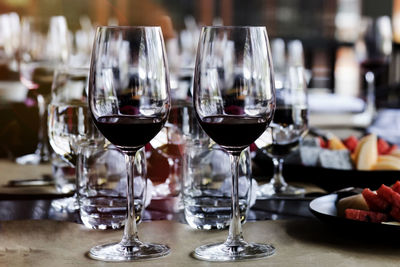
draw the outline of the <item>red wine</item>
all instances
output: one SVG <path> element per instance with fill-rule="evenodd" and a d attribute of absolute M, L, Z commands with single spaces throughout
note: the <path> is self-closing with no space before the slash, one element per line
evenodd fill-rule
<path fill-rule="evenodd" d="M 134 150 L 143 146 L 151 140 L 160 131 L 166 121 L 156 117 L 135 116 L 113 115 L 111 116 L 102 116 L 94 120 L 96 125 L 101 133 L 113 144 L 120 148 L 122 150 Z"/>
<path fill-rule="evenodd" d="M 269 122 L 266 118 L 260 117 L 236 116 L 218 115 L 216 116 L 208 116 L 199 121 L 204 131 L 219 145 L 229 151 L 240 151 L 255 141 L 265 130 Z"/>
<path fill-rule="evenodd" d="M 371 71 L 375 72 L 385 68 L 388 66 L 388 61 L 381 58 L 375 58 L 371 59 L 367 59 L 361 62 L 361 66 L 364 70 L 365 71 Z"/>

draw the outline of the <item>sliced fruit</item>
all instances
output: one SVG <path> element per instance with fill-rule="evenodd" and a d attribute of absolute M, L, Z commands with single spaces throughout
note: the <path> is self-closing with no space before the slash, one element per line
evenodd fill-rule
<path fill-rule="evenodd" d="M 350 152 L 354 152 L 354 151 L 356 148 L 359 141 L 358 142 L 358 138 L 353 135 L 350 136 L 343 141 L 344 144 Z"/>
<path fill-rule="evenodd" d="M 400 162 L 400 159 L 398 157 L 391 155 L 379 155 L 377 159 L 377 162 L 383 162 L 387 161 Z"/>
<path fill-rule="evenodd" d="M 368 206 L 371 211 L 375 211 L 384 212 L 388 210 L 389 206 L 389 202 L 385 199 L 373 192 L 368 188 L 365 188 L 362 192 L 362 196 L 363 196 Z"/>
<path fill-rule="evenodd" d="M 387 152 L 388 155 L 389 153 L 389 155 L 393 153 L 393 152 L 398 150 L 398 146 L 396 145 L 392 145 Z"/>
<path fill-rule="evenodd" d="M 354 209 L 346 209 L 345 212 L 345 217 L 348 219 L 366 222 L 379 223 L 383 222 L 388 220 L 388 216 L 384 213 L 371 211 L 367 211 Z"/>
<path fill-rule="evenodd" d="M 394 191 L 389 187 L 383 184 L 382 184 L 378 190 L 377 191 L 377 195 L 384 199 L 389 203 L 392 204 L 393 201 L 392 196 Z"/>
<path fill-rule="evenodd" d="M 400 181 L 396 181 L 396 183 L 392 185 L 392 190 L 398 193 L 400 193 Z"/>
<path fill-rule="evenodd" d="M 390 146 L 384 139 L 380 138 L 379 137 L 377 142 L 378 150 L 379 155 L 383 155 L 387 154 L 388 150 L 389 152 Z"/>
<path fill-rule="evenodd" d="M 351 156 L 355 165 L 357 165 L 357 164 L 359 153 L 361 149 L 361 148 L 368 139 L 367 137 L 369 136 L 365 136 L 359 140 L 358 143 Z"/>
<path fill-rule="evenodd" d="M 363 141 L 360 148 L 357 159 L 357 163 L 356 165 L 358 170 L 371 170 L 376 163 L 377 161 L 378 156 L 377 145 L 377 139 L 376 135 L 372 134 L 371 134 L 367 136 L 366 135 L 364 143 Z"/>
<path fill-rule="evenodd" d="M 368 204 L 362 194 L 357 194 L 355 195 L 343 198 L 340 199 L 337 204 L 337 210 L 338 216 L 344 217 L 345 215 L 345 210 L 349 208 L 361 210 L 369 210 Z"/>
<path fill-rule="evenodd" d="M 390 153 L 391 156 L 400 157 L 400 149 L 398 149 L 397 145 L 395 145 L 391 147 L 395 147 L 397 149 L 393 149 Z"/>
<path fill-rule="evenodd" d="M 322 148 L 328 148 L 328 142 L 324 139 L 322 137 L 318 137 L 320 146 Z"/>
<path fill-rule="evenodd" d="M 334 136 L 332 136 L 328 141 L 328 148 L 334 150 L 338 150 L 347 149 L 345 145 L 343 143 L 338 137 Z"/>
<path fill-rule="evenodd" d="M 400 170 L 400 158 L 390 155 L 379 155 L 376 163 L 373 167 L 372 169 L 375 170 Z"/>
<path fill-rule="evenodd" d="M 385 185 L 382 185 L 377 191 L 377 195 L 382 197 L 383 198 L 393 206 L 391 207 L 396 207 L 400 208 L 400 194 L 394 191 L 392 188 Z"/>
<path fill-rule="evenodd" d="M 392 216 L 395 220 L 400 221 L 400 208 L 395 206 L 393 207 L 392 208 L 390 212 L 390 216 Z"/>

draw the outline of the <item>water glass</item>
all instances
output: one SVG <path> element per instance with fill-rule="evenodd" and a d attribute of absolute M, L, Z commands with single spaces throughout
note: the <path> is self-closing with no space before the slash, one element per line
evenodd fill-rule
<path fill-rule="evenodd" d="M 229 226 L 231 214 L 231 167 L 228 153 L 216 144 L 207 139 L 202 141 L 198 140 L 189 140 L 186 144 L 185 173 L 184 177 L 183 194 L 184 212 L 186 221 L 192 228 L 209 230 L 210 229 L 222 229 Z M 240 221 L 244 224 L 249 209 L 252 189 L 250 154 L 248 148 L 241 153 L 239 167 L 239 201 Z"/>
<path fill-rule="evenodd" d="M 65 194 L 67 194 L 75 191 L 75 184 L 76 174 L 75 167 L 71 166 L 71 164 L 67 163 L 61 156 L 53 152 L 51 161 L 52 167 L 52 174 L 57 192 Z"/>
<path fill-rule="evenodd" d="M 81 156 L 79 160 L 79 195 L 80 217 L 84 225 L 89 228 L 96 229 L 117 229 L 124 226 L 126 215 L 126 190 L 127 186 L 126 181 L 126 171 L 123 153 L 112 146 L 87 145 L 83 147 Z M 134 204 L 137 224 L 141 221 L 142 215 L 146 200 L 146 161 L 144 149 L 140 149 L 135 158 L 134 199 Z"/>

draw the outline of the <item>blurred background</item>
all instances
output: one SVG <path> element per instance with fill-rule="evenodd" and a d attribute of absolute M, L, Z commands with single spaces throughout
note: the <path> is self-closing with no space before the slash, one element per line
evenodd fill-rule
<path fill-rule="evenodd" d="M 250 0 L 244 1 L 232 0 L 54 0 L 0 0 L 0 15 L 7 15 L 8 19 L 0 18 L 0 157 L 14 158 L 34 151 L 37 143 L 38 112 L 32 90 L 26 89 L 19 81 L 18 58 L 18 48 L 21 28 L 18 24 L 25 16 L 48 17 L 58 15 L 65 16 L 69 29 L 71 57 L 75 65 L 88 65 L 94 29 L 98 25 L 161 25 L 166 43 L 171 75 L 171 84 L 174 99 L 185 99 L 190 91 L 190 79 L 193 69 L 199 31 L 202 25 L 266 25 L 272 45 L 274 40 L 279 40 L 288 46 L 282 50 L 290 54 L 288 43 L 294 40 L 300 41 L 297 51 L 301 62 L 307 70 L 309 94 L 310 125 L 323 127 L 326 122 L 326 113 L 337 114 L 336 118 L 345 126 L 345 120 L 341 116 L 346 113 L 346 118 L 367 113 L 368 105 L 373 107 L 366 118 L 351 120 L 352 127 L 367 127 L 373 122 L 375 109 L 400 107 L 400 0 L 382 0 L 378 2 L 373 0 Z M 371 23 L 375 25 L 372 37 L 385 53 L 383 60 L 365 63 L 365 54 L 369 49 L 365 36 Z M 372 69 L 374 73 L 373 99 L 368 99 L 368 86 L 365 74 Z M 274 62 L 279 64 L 279 57 L 288 58 L 283 51 L 283 56 L 273 47 Z"/>

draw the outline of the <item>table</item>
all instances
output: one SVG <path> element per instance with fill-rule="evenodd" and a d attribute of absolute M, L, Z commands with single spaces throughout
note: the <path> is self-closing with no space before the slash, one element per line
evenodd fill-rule
<path fill-rule="evenodd" d="M 394 240 L 378 240 L 367 237 L 357 236 L 336 230 L 327 225 L 315 220 L 286 220 L 249 222 L 244 225 L 245 238 L 250 241 L 272 243 L 277 249 L 276 254 L 268 258 L 243 262 L 227 263 L 212 263 L 200 261 L 192 258 L 191 254 L 194 248 L 202 244 L 218 241 L 223 241 L 227 235 L 227 231 L 199 231 L 190 229 L 188 225 L 173 221 L 162 221 L 146 222 L 139 225 L 140 236 L 143 241 L 167 243 L 172 249 L 171 254 L 163 258 L 135 263 L 119 263 L 118 266 L 253 266 L 394 266 L 398 266 L 400 261 L 400 244 Z M 15 221 L 1 222 L 0 239 L 0 266 L 116 266 L 116 263 L 108 263 L 96 261 L 88 258 L 86 254 L 91 247 L 98 244 L 121 240 L 122 231 L 110 231 L 90 230 L 77 223 L 51 221 L 47 220 L 31 221 Z"/>
<path fill-rule="evenodd" d="M 172 248 L 172 253 L 165 258 L 137 263 L 122 263 L 117 266 L 131 266 L 136 264 L 140 266 L 208 266 L 212 265 L 249 266 L 308 266 L 312 265 L 323 266 L 377 266 L 378 264 L 386 266 L 397 266 L 400 259 L 399 244 L 396 237 L 371 236 L 367 233 L 356 233 L 318 221 L 307 208 L 312 197 L 307 198 L 258 200 L 249 212 L 248 221 L 244 226 L 244 234 L 247 241 L 272 243 L 277 249 L 276 254 L 270 258 L 251 261 L 230 263 L 212 263 L 200 261 L 191 257 L 191 253 L 197 246 L 207 243 L 225 240 L 228 231 L 201 231 L 191 229 L 185 222 L 182 212 L 174 213 L 168 211 L 168 202 L 161 206 L 155 200 L 145 212 L 143 221 L 139 226 L 139 233 L 142 241 L 166 243 Z M 52 207 L 52 202 L 63 196 L 51 191 L 44 195 L 34 191 L 29 195 L 27 191 L 18 193 L 8 194 L 0 192 L 0 266 L 115 266 L 115 263 L 106 263 L 89 259 L 86 254 L 92 246 L 113 241 L 119 241 L 123 231 L 104 231 L 87 229 L 81 224 L 78 213 L 57 212 Z M 49 171 L 49 167 L 17 166 L 0 159 L 0 185 L 5 176 L 15 179 L 32 177 Z"/>

